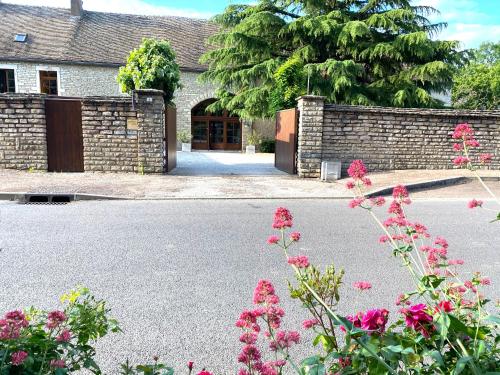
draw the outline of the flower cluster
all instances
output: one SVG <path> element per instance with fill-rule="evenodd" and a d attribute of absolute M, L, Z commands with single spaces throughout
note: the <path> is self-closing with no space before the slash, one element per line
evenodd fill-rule
<path fill-rule="evenodd" d="M 475 138 L 473 130 L 468 123 L 457 124 L 451 137 L 458 142 L 453 144 L 453 151 L 460 153 L 461 154 L 453 159 L 453 165 L 461 167 L 466 167 L 473 170 L 474 168 L 470 154 L 471 148 L 476 148 L 480 146 L 479 142 Z M 480 164 L 488 164 L 492 161 L 493 155 L 489 153 L 484 153 L 479 155 L 478 160 Z"/>
<path fill-rule="evenodd" d="M 275 294 L 274 286 L 267 280 L 259 280 L 259 281 L 254 291 L 253 302 L 256 308 L 252 310 L 246 310 L 242 312 L 239 318 L 236 322 L 236 326 L 244 330 L 239 339 L 244 345 L 238 357 L 238 362 L 246 366 L 238 371 L 239 375 L 259 374 L 264 375 L 278 375 L 287 362 L 289 348 L 300 341 L 300 337 L 298 332 L 281 330 L 282 319 L 285 314 L 283 309 L 278 305 L 279 301 L 279 297 Z M 280 353 L 284 358 L 271 361 L 264 361 L 260 350 L 257 345 L 258 338 L 261 331 L 261 327 L 258 322 L 260 318 L 265 324 L 266 330 L 264 330 L 262 335 L 268 342 L 268 346 L 271 351 L 276 353 L 276 358 Z"/>
<path fill-rule="evenodd" d="M 362 207 L 360 208 L 370 209 L 377 206 L 383 206 L 385 203 L 385 198 L 381 197 L 382 196 L 367 198 L 364 195 L 364 189 L 371 186 L 372 184 L 371 180 L 366 175 L 368 170 L 362 160 L 354 160 L 350 165 L 347 171 L 352 180 L 348 181 L 346 185 L 347 189 L 354 191 L 354 198 L 348 203 L 350 208 Z"/>
<path fill-rule="evenodd" d="M 376 334 L 374 333 L 381 334 L 385 331 L 385 327 L 387 323 L 389 314 L 388 310 L 384 309 L 372 309 L 365 312 L 359 312 L 355 315 L 348 316 L 345 318 L 352 323 L 354 327 L 366 330 L 369 335 Z M 347 330 L 343 327 L 340 329 L 345 332 Z"/>

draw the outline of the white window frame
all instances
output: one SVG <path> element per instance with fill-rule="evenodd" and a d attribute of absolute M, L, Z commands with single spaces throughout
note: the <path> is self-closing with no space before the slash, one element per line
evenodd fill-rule
<path fill-rule="evenodd" d="M 59 67 L 45 66 L 36 66 L 37 86 L 37 93 L 41 93 L 40 71 L 47 71 L 56 72 L 57 74 L 57 82 L 58 96 L 62 96 L 60 95 L 63 94 L 63 90 L 61 88 L 61 71 Z"/>
<path fill-rule="evenodd" d="M 0 64 L 0 69 L 7 69 L 14 70 L 15 88 L 15 93 L 18 93 L 19 91 L 18 81 L 17 70 L 18 69 L 17 65 L 7 64 Z"/>

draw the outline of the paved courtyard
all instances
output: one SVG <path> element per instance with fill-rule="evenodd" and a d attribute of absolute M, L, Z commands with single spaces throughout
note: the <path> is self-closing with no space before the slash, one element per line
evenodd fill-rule
<path fill-rule="evenodd" d="M 266 153 L 247 154 L 242 152 L 216 151 L 194 151 L 192 152 L 177 152 L 177 168 L 170 173 L 174 175 L 194 176 L 219 176 L 223 175 L 242 176 L 252 176 L 287 175 L 274 167 L 274 154 Z"/>
<path fill-rule="evenodd" d="M 379 231 L 366 213 L 348 208 L 346 201 L 322 200 L 221 200 L 76 202 L 64 206 L 22 205 L 11 202 L 0 202 L 0 260 L 3 266 L 0 275 L 0 311 L 32 305 L 47 309 L 57 307 L 59 295 L 78 284 L 86 285 L 98 296 L 107 300 L 124 333 L 111 335 L 99 343 L 97 360 L 107 374 L 117 374 L 119 364 L 129 358 L 133 363 L 149 361 L 155 354 L 176 367 L 176 373 L 184 374 L 187 361 L 192 360 L 220 375 L 235 374 L 236 358 L 240 346 L 234 322 L 241 310 L 251 306 L 252 292 L 259 278 L 266 278 L 275 283 L 286 311 L 285 328 L 300 329 L 306 343 L 311 338 L 299 327 L 307 315 L 301 307 L 287 298 L 286 279 L 292 279 L 292 273 L 278 250 L 268 248 L 264 241 L 271 232 L 272 213 L 277 206 L 288 206 L 295 216 L 295 229 L 302 232 L 303 238 L 296 251 L 309 256 L 313 262 L 323 266 L 333 261 L 346 270 L 345 283 L 342 293 L 341 313 L 346 314 L 364 308 L 387 307 L 393 316 L 398 313 L 394 301 L 401 288 L 411 288 L 409 277 L 391 256 L 391 252 L 378 243 Z M 450 257 L 465 259 L 462 275 L 464 279 L 479 269 L 492 279 L 492 286 L 485 291 L 494 300 L 498 299 L 500 288 L 499 224 L 488 224 L 493 213 L 485 210 L 468 210 L 466 201 L 417 201 L 410 207 L 409 214 L 428 226 L 431 234 L 444 236 L 450 244 Z M 352 283 L 358 280 L 370 280 L 375 287 L 362 295 L 353 290 Z M 310 354 L 310 346 L 304 344 L 292 350 L 293 357 Z"/>

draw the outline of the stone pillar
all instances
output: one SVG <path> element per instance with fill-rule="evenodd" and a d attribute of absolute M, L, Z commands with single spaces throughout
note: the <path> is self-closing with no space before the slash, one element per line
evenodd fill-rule
<path fill-rule="evenodd" d="M 165 114 L 165 106 L 163 98 L 163 91 L 159 90 L 148 89 L 146 90 L 136 90 L 135 94 L 138 125 L 138 169 L 140 173 L 163 173 L 164 157 L 164 148 Z"/>
<path fill-rule="evenodd" d="M 297 172 L 299 177 L 306 178 L 320 178 L 322 155 L 322 143 L 323 133 L 325 97 L 319 96 L 308 95 L 298 98 L 299 121 L 298 138 L 298 149 Z"/>

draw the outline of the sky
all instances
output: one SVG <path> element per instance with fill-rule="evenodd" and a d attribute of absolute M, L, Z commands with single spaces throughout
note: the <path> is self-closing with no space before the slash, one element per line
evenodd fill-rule
<path fill-rule="evenodd" d="M 464 48 L 477 48 L 482 41 L 500 41 L 500 0 L 414 0 L 414 4 L 431 5 L 440 11 L 440 15 L 432 16 L 432 21 L 443 21 L 448 23 L 448 28 L 438 35 L 437 39 L 457 40 L 461 41 Z M 208 18 L 220 12 L 231 3 L 245 3 L 256 2 L 254 0 L 122 0 L 83 0 L 85 9 L 98 11 L 152 15 L 170 15 L 200 18 Z M 59 7 L 69 7 L 70 0 L 0 0 L 7 3 L 54 6 Z"/>

